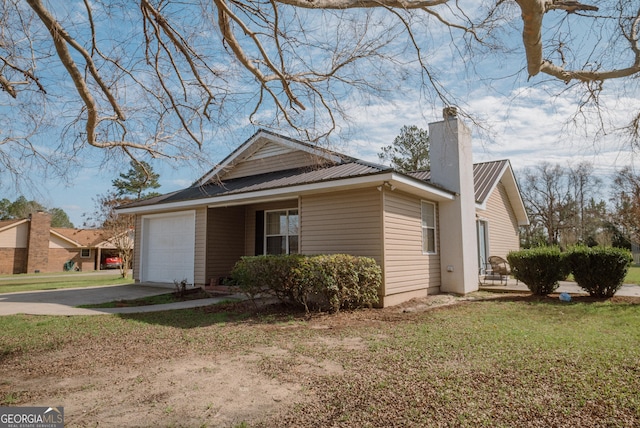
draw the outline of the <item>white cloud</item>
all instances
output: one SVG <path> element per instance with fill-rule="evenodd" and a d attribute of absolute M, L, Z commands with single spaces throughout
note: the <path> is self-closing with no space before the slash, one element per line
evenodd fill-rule
<path fill-rule="evenodd" d="M 574 94 L 567 92 L 564 97 L 551 97 L 543 88 L 530 87 L 512 91 L 503 96 L 477 93 L 469 99 L 466 108 L 475 117 L 482 118 L 482 123 L 490 128 L 490 133 L 473 126 L 474 161 L 509 159 L 516 170 L 537 165 L 542 162 L 557 163 L 564 166 L 586 161 L 594 165 L 596 174 L 609 176 L 622 167 L 633 163 L 635 159 L 633 151 L 614 133 L 601 134 L 598 130 L 600 125 L 593 111 L 586 112 L 586 117 L 574 123 L 568 120 L 577 112 L 578 105 Z M 404 94 L 405 100 L 388 101 L 382 100 L 367 106 L 351 105 L 353 123 L 350 127 L 349 137 L 337 150 L 369 161 L 378 162 L 377 154 L 383 146 L 391 144 L 403 125 L 415 125 L 426 129 L 429 122 L 440 120 L 439 110 L 430 105 L 422 105 L 416 92 Z M 603 115 L 604 124 L 611 130 L 623 126 L 630 116 L 633 106 L 640 105 L 640 96 L 618 99 L 613 96 L 602 96 L 601 103 L 609 109 Z"/>

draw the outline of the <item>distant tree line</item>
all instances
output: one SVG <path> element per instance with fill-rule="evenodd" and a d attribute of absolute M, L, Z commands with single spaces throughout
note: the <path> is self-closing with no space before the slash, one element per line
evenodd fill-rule
<path fill-rule="evenodd" d="M 524 249 L 544 245 L 557 245 L 564 249 L 575 244 L 583 244 L 588 246 L 609 245 L 631 249 L 631 242 L 640 242 L 640 176 L 627 167 L 617 171 L 610 183 L 605 184 L 602 179 L 595 174 L 593 163 L 587 162 L 565 166 L 543 162 L 533 167 L 527 168 L 517 173 L 521 192 L 530 222 L 529 226 L 521 228 L 521 244 Z"/>
<path fill-rule="evenodd" d="M 32 200 L 27 200 L 24 196 L 20 196 L 13 202 L 6 198 L 0 199 L 0 220 L 10 220 L 28 218 L 30 214 L 40 211 L 48 212 L 51 216 L 51 227 L 60 228 L 73 228 L 74 226 L 67 214 L 62 208 L 47 208 L 39 202 Z"/>

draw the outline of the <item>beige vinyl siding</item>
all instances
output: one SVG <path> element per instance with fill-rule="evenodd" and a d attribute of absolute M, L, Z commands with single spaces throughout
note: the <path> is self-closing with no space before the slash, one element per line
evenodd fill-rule
<path fill-rule="evenodd" d="M 206 257 L 207 235 L 207 207 L 202 207 L 195 210 L 195 238 L 194 242 L 195 246 L 194 257 L 195 257 L 194 264 L 194 285 L 200 286 L 207 284 L 206 275 Z"/>
<path fill-rule="evenodd" d="M 244 251 L 245 255 L 251 256 L 255 255 L 255 239 L 256 233 L 255 229 L 256 219 L 256 211 L 264 211 L 288 209 L 298 209 L 299 204 L 298 199 L 290 199 L 292 200 L 274 202 L 247 206 L 245 210 L 245 232 Z"/>
<path fill-rule="evenodd" d="M 136 215 L 134 222 L 135 225 L 134 238 L 133 256 L 132 269 L 133 278 L 136 282 L 140 282 L 140 271 L 141 249 L 141 243 L 142 221 L 142 215 Z"/>
<path fill-rule="evenodd" d="M 374 258 L 382 266 L 382 244 L 381 193 L 375 188 L 322 194 L 301 197 L 300 208 L 300 228 L 301 234 L 300 249 L 303 254 L 318 254 L 343 253 Z"/>
<path fill-rule="evenodd" d="M 437 292 L 440 286 L 440 260 L 438 251 L 434 254 L 422 254 L 421 199 L 401 192 L 385 190 L 384 197 L 384 250 L 385 296 L 422 290 L 426 296 L 428 288 L 433 293 Z M 439 221 L 436 220 L 436 249 L 438 249 L 440 240 Z M 436 219 L 438 219 L 437 203 L 436 208 Z"/>
<path fill-rule="evenodd" d="M 245 207 L 231 207 L 227 208 L 212 208 L 208 210 L 207 223 L 207 281 L 217 283 L 219 279 L 228 276 L 234 265 L 245 253 Z"/>
<path fill-rule="evenodd" d="M 236 165 L 227 173 L 222 175 L 221 179 L 225 180 L 261 174 L 276 171 L 285 170 L 302 167 L 312 167 L 317 165 L 320 160 L 317 156 L 301 151 L 290 151 L 279 155 L 259 156 L 253 155 L 248 159 Z"/>
<path fill-rule="evenodd" d="M 486 211 L 481 211 L 478 213 L 481 218 L 488 220 L 489 246 L 489 252 L 488 256 L 499 256 L 505 258 L 509 251 L 519 249 L 519 231 L 516 218 L 513 210 L 511 206 L 505 189 L 501 182 L 496 187 L 488 199 Z"/>
<path fill-rule="evenodd" d="M 49 241 L 48 248 L 53 249 L 74 249 L 78 246 L 66 240 L 52 234 L 51 233 Z"/>
<path fill-rule="evenodd" d="M 0 248 L 27 248 L 29 227 L 29 223 L 22 223 L 17 226 L 9 228 L 6 230 L 0 233 Z"/>

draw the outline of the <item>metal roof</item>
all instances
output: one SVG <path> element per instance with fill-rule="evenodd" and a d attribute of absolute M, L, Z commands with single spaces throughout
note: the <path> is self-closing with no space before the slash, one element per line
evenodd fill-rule
<path fill-rule="evenodd" d="M 492 190 L 497 184 L 503 173 L 505 168 L 508 164 L 507 160 L 486 162 L 475 164 L 473 173 L 474 179 L 474 186 L 475 198 L 477 202 L 482 203 L 488 198 Z"/>
<path fill-rule="evenodd" d="M 501 177 L 505 167 L 509 164 L 508 160 L 500 160 L 494 161 L 473 164 L 474 189 L 475 199 L 477 203 L 483 203 L 489 195 Z M 420 171 L 418 172 L 413 172 L 408 175 L 423 181 L 429 182 L 431 177 L 431 171 Z"/>
<path fill-rule="evenodd" d="M 260 130 L 231 154 L 217 167 L 210 171 L 188 188 L 148 199 L 122 205 L 117 208 L 127 210 L 169 204 L 190 204 L 202 199 L 223 199 L 252 192 L 277 191 L 291 187 L 321 184 L 333 181 L 366 178 L 377 174 L 390 173 L 417 180 L 416 185 L 425 184 L 434 190 L 450 191 L 430 183 L 430 171 L 405 174 L 396 173 L 391 167 L 368 162 L 334 152 L 324 150 L 286 137 Z M 324 162 L 317 165 L 265 173 L 225 180 L 223 175 L 216 174 L 225 166 L 232 163 L 244 153 L 251 153 L 252 147 L 262 144 L 260 139 L 272 139 L 279 144 L 286 145 L 294 144 L 299 149 L 325 153 Z M 473 167 L 475 195 L 476 202 L 482 204 L 496 185 L 508 163 L 506 160 L 476 164 Z"/>
<path fill-rule="evenodd" d="M 392 171 L 391 168 L 358 161 L 353 161 L 345 163 L 317 168 L 316 169 L 308 167 L 277 171 L 218 182 L 210 182 L 201 186 L 197 185 L 168 194 L 124 205 L 119 208 L 131 208 L 206 198 L 287 187 L 304 184 L 316 183 L 349 178 L 365 176 L 385 172 Z"/>
<path fill-rule="evenodd" d="M 340 164 L 315 168 L 308 167 L 277 171 L 218 182 L 212 182 L 202 185 L 195 185 L 185 189 L 148 199 L 123 205 L 119 208 L 132 208 L 193 200 L 265 190 L 283 188 L 298 185 L 325 182 L 333 180 L 366 176 L 380 173 L 394 171 L 388 167 L 357 160 Z M 508 161 L 497 161 L 474 164 L 474 185 L 476 202 L 483 203 L 497 183 Z M 430 171 L 422 171 L 406 174 L 429 185 Z"/>

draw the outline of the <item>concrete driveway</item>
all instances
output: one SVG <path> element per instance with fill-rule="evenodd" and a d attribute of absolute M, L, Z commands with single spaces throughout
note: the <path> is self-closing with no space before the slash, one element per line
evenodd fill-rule
<path fill-rule="evenodd" d="M 172 288 L 135 284 L 127 285 L 119 285 L 26 292 L 21 292 L 0 294 L 0 315 L 24 314 L 43 315 L 87 315 L 146 312 L 187 308 L 206 306 L 231 297 L 227 296 L 150 306 L 118 308 L 100 308 L 94 309 L 76 308 L 77 305 L 103 303 L 118 300 L 128 300 L 172 292 Z"/>

